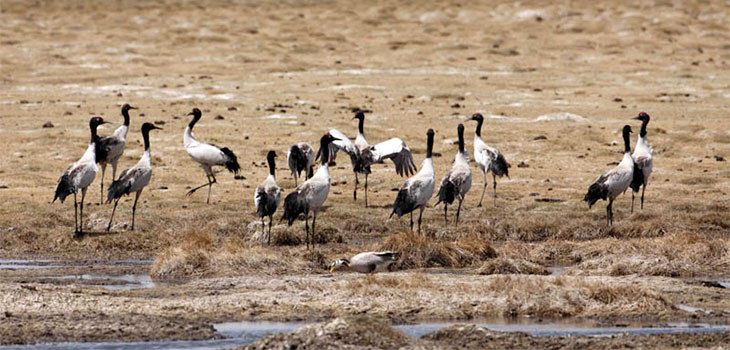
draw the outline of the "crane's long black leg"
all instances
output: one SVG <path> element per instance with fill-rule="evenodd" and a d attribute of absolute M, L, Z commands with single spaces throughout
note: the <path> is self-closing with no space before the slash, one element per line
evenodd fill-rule
<path fill-rule="evenodd" d="M 644 198 L 644 194 L 646 186 L 646 185 L 645 183 L 642 187 L 641 202 L 641 208 L 643 211 Z"/>
<path fill-rule="evenodd" d="M 631 190 L 632 195 L 631 208 L 631 214 L 633 214 L 634 208 L 634 206 L 635 194 L 633 190 Z"/>
<path fill-rule="evenodd" d="M 354 201 L 355 200 L 357 199 L 357 189 L 359 182 L 358 175 L 356 171 L 355 174 L 355 184 L 353 194 Z"/>
<path fill-rule="evenodd" d="M 612 207 L 613 199 L 609 199 L 609 203 L 607 207 L 607 219 L 609 227 L 613 222 L 613 218 Z"/>
<path fill-rule="evenodd" d="M 261 235 L 262 239 L 266 236 L 264 236 L 266 232 L 265 231 L 265 227 L 264 216 L 261 216 L 262 230 L 262 237 Z"/>
<path fill-rule="evenodd" d="M 309 212 L 308 209 L 305 213 L 305 231 L 306 229 L 305 243 L 307 247 L 308 250 L 309 246 L 309 233 L 308 216 Z"/>
<path fill-rule="evenodd" d="M 364 186 L 365 194 L 365 206 L 367 209 L 368 205 L 368 175 L 366 172 L 365 177 L 365 182 Z"/>
<path fill-rule="evenodd" d="M 413 219 L 413 213 L 411 210 L 410 217 L 410 230 L 413 231 L 414 220 Z"/>
<path fill-rule="evenodd" d="M 448 203 L 447 205 L 444 201 L 444 213 L 445 223 L 445 227 L 449 226 L 448 225 L 447 213 Z"/>
<path fill-rule="evenodd" d="M 478 207 L 482 207 L 482 203 L 484 195 L 485 195 L 486 189 L 488 185 L 487 176 L 486 172 L 484 172 L 484 177 L 483 192 L 481 196 L 480 201 L 478 205 Z"/>
<path fill-rule="evenodd" d="M 206 204 L 209 204 L 210 202 L 210 198 L 212 187 L 213 184 L 217 183 L 217 181 L 213 172 L 211 171 L 212 182 L 209 183 L 209 189 Z"/>
<path fill-rule="evenodd" d="M 207 180 L 209 180 L 206 183 L 196 187 L 190 190 L 186 193 L 186 196 L 190 196 L 191 195 L 195 192 L 201 188 L 205 187 L 210 185 L 211 181 L 210 176 L 206 173 Z"/>
<path fill-rule="evenodd" d="M 460 198 L 457 210 L 455 226 L 459 227 L 458 226 L 459 219 L 461 206 L 462 205 L 462 201 Z"/>
<path fill-rule="evenodd" d="M 272 244 L 271 243 L 271 233 L 273 217 L 273 213 L 272 215 L 270 215 L 269 227 L 268 232 L 268 245 Z"/>
<path fill-rule="evenodd" d="M 75 229 L 75 233 L 79 233 L 78 224 L 78 208 L 77 195 L 74 191 L 74 211 Z"/>
<path fill-rule="evenodd" d="M 114 205 L 113 210 L 111 215 L 110 220 L 107 227 L 107 232 L 109 232 L 112 225 L 112 223 L 116 208 L 118 204 L 119 199 L 116 199 L 114 203 Z"/>
<path fill-rule="evenodd" d="M 132 218 L 131 231 L 134 231 L 135 221 L 136 207 L 139 196 L 141 191 L 138 191 L 136 194 L 135 199 L 132 210 Z"/>
<path fill-rule="evenodd" d="M 83 211 L 84 203 L 86 192 L 87 189 L 85 187 L 82 191 L 80 206 L 80 223 L 79 232 L 82 233 L 83 233 Z"/>
<path fill-rule="evenodd" d="M 423 206 L 421 206 L 420 209 L 420 211 L 418 219 L 418 232 L 420 235 L 421 231 L 422 214 L 423 212 L 425 207 Z"/>
<path fill-rule="evenodd" d="M 99 204 L 103 204 L 103 196 L 104 190 L 103 192 L 104 186 L 104 177 L 106 165 L 106 163 L 102 163 L 101 166 L 101 175 L 100 200 Z"/>
<path fill-rule="evenodd" d="M 493 206 L 497 207 L 496 206 L 496 190 L 497 184 L 496 179 L 496 175 L 492 174 L 493 176 Z"/>

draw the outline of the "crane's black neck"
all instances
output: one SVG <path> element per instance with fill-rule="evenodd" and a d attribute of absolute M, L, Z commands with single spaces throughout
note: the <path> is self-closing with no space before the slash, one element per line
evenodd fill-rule
<path fill-rule="evenodd" d="M 629 153 L 631 152 L 630 143 L 630 132 L 628 129 L 624 129 L 623 132 L 624 145 L 625 153 Z"/>
<path fill-rule="evenodd" d="M 642 138 L 646 137 L 647 133 L 647 126 L 649 122 L 648 118 L 643 120 L 642 121 L 641 129 L 640 131 L 640 135 Z"/>
<path fill-rule="evenodd" d="M 188 125 L 191 130 L 193 129 L 196 123 L 200 120 L 202 115 L 198 112 L 199 113 L 194 113 L 193 119 L 190 121 Z"/>
<path fill-rule="evenodd" d="M 361 117 L 357 119 L 359 119 L 358 128 L 360 134 L 364 135 L 364 116 Z"/>
<path fill-rule="evenodd" d="M 269 174 L 274 177 L 275 177 L 275 160 L 273 155 L 269 155 L 267 158 L 267 162 L 269 167 Z"/>
<path fill-rule="evenodd" d="M 465 152 L 464 143 L 464 128 L 462 124 L 459 124 L 458 131 L 458 139 L 459 153 L 463 153 Z"/>
<path fill-rule="evenodd" d="M 427 134 L 427 143 L 426 158 L 432 158 L 433 145 L 434 139 L 434 133 L 432 130 L 428 130 L 430 131 Z"/>
<path fill-rule="evenodd" d="M 475 132 L 477 136 L 481 137 L 481 131 L 482 125 L 484 120 L 480 118 L 481 119 L 477 119 L 477 125 L 476 130 Z"/>
<path fill-rule="evenodd" d="M 90 143 L 99 143 L 100 139 L 97 133 L 97 131 L 98 125 L 93 123 L 90 125 L 91 138 Z"/>
<path fill-rule="evenodd" d="M 122 114 L 124 119 L 124 124 L 122 125 L 129 127 L 130 122 L 129 109 L 127 108 L 123 108 L 122 110 Z"/>
<path fill-rule="evenodd" d="M 321 165 L 328 165 L 329 157 L 329 145 L 331 141 L 325 137 L 324 136 L 321 140 L 320 147 Z"/>
<path fill-rule="evenodd" d="M 146 129 L 143 129 L 142 132 L 144 143 L 144 147 L 145 151 L 149 151 L 150 147 L 149 134 L 150 130 Z"/>

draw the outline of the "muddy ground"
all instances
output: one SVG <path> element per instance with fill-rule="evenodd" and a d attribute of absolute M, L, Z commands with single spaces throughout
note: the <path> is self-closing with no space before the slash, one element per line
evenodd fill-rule
<path fill-rule="evenodd" d="M 215 336 L 210 322 L 247 319 L 323 320 L 367 312 L 399 323 L 426 319 L 465 320 L 486 317 L 586 318 L 603 321 L 632 320 L 724 322 L 730 309 L 730 292 L 713 282 L 730 280 L 730 174 L 726 160 L 730 153 L 730 73 L 730 6 L 725 2 L 618 1 L 614 2 L 376 2 L 239 2 L 125 1 L 101 4 L 93 1 L 8 1 L 0 5 L 0 164 L 0 258 L 94 261 L 87 266 L 44 271 L 0 270 L 0 343 L 81 340 L 201 339 Z M 371 143 L 399 136 L 409 145 L 418 166 L 425 155 L 425 130 L 436 129 L 435 162 L 437 182 L 446 173 L 455 154 L 456 124 L 465 123 L 469 150 L 475 124 L 465 119 L 476 111 L 487 116 L 482 139 L 501 150 L 511 165 L 509 178 L 499 179 L 497 199 L 485 198 L 485 207 L 476 208 L 484 179 L 473 166 L 474 184 L 464 203 L 459 227 L 443 227 L 442 206 L 425 210 L 423 236 L 408 233 L 407 218 L 385 222 L 401 179 L 390 164 L 378 165 L 369 180 L 370 208 L 364 208 L 362 186 L 357 201 L 352 200 L 354 177 L 344 156 L 332 170 L 333 186 L 324 212 L 318 217 L 319 243 L 313 252 L 303 247 L 303 224 L 274 226 L 274 246 L 261 245 L 252 191 L 266 177 L 265 153 L 272 148 L 280 154 L 276 178 L 286 194 L 295 187 L 284 160 L 288 145 L 301 141 L 313 143 L 331 127 L 355 137 L 356 125 L 351 118 L 355 108 L 369 109 L 364 132 Z M 85 151 L 89 117 L 97 115 L 119 123 L 122 103 L 137 105 L 120 169 L 133 165 L 142 153 L 140 124 L 152 121 L 165 129 L 151 136 L 154 174 L 137 207 L 136 232 L 128 231 L 132 198 L 121 201 L 111 233 L 104 232 L 111 207 L 99 205 L 99 173 L 86 198 L 87 234 L 73 238 L 73 205 L 50 203 L 59 174 Z M 652 115 L 648 136 L 656 157 L 645 208 L 631 213 L 629 192 L 614 203 L 616 225 L 606 228 L 604 201 L 589 211 L 582 198 L 591 181 L 621 159 L 620 129 L 642 110 Z M 186 198 L 185 191 L 204 182 L 203 173 L 182 149 L 182 134 L 193 106 L 204 112 L 195 130 L 199 139 L 228 147 L 238 154 L 243 178 L 220 172 L 208 206 L 202 192 Z M 405 252 L 395 272 L 378 276 L 327 273 L 326 265 L 337 258 L 373 249 L 396 249 Z M 154 289 L 111 290 L 94 283 L 48 279 L 48 275 L 97 272 L 148 274 L 160 281 Z M 152 265 L 105 267 L 98 261 L 153 259 Z M 708 310 L 690 312 L 679 304 Z M 112 126 L 100 129 L 102 136 L 113 132 Z M 162 330 L 144 331 L 152 323 Z"/>

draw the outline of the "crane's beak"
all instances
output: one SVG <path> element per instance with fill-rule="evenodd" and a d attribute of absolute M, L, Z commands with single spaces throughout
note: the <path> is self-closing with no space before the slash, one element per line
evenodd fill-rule
<path fill-rule="evenodd" d="M 188 112 L 190 113 L 186 114 L 186 116 L 190 116 L 195 114 L 192 112 Z"/>
<path fill-rule="evenodd" d="M 163 128 L 158 127 L 154 125 L 153 124 L 153 129 L 163 130 Z"/>
<path fill-rule="evenodd" d="M 129 109 L 140 109 L 138 108 L 133 106 L 129 106 Z"/>
<path fill-rule="evenodd" d="M 636 115 L 638 116 L 636 116 L 630 119 L 639 120 L 640 120 L 640 116 Z"/>
<path fill-rule="evenodd" d="M 102 124 L 118 124 L 115 122 L 107 121 L 103 121 Z"/>
<path fill-rule="evenodd" d="M 332 136 L 333 141 L 336 141 L 341 140 L 341 139 L 333 137 Z"/>

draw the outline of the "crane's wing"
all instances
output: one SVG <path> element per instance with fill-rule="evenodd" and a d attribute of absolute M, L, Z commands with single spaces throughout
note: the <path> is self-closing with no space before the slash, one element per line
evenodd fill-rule
<path fill-rule="evenodd" d="M 381 162 L 385 159 L 391 159 L 395 165 L 397 174 L 401 176 L 408 176 L 413 174 L 416 172 L 417 168 L 410 150 L 402 140 L 398 138 L 391 138 L 389 140 L 379 143 L 372 147 L 374 149 L 372 162 Z"/>
<path fill-rule="evenodd" d="M 502 154 L 497 149 L 485 146 L 479 150 L 482 154 L 482 156 L 485 161 L 485 169 L 492 172 L 495 176 L 508 176 L 509 169 L 509 165 Z"/>
<path fill-rule="evenodd" d="M 353 167 L 356 165 L 359 152 L 352 141 L 345 135 L 341 132 L 335 129 L 331 129 L 329 132 L 332 137 L 339 139 L 330 143 L 329 148 L 329 159 L 333 161 L 336 157 L 337 150 L 342 150 L 349 154 Z M 316 157 L 319 158 L 319 151 Z"/>

